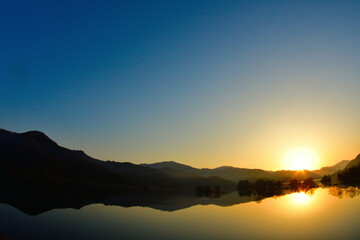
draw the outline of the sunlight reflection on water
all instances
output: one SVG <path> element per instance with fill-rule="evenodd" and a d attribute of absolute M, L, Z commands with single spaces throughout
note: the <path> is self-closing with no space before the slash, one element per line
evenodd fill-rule
<path fill-rule="evenodd" d="M 308 194 L 304 192 L 300 192 L 298 193 L 294 193 L 289 196 L 290 197 L 293 204 L 298 205 L 304 205 L 309 203 L 312 199 L 312 197 Z"/>
<path fill-rule="evenodd" d="M 72 209 L 58 209 L 35 216 L 29 216 L 8 205 L 0 204 L 0 235 L 10 236 L 16 239 L 166 239 L 295 239 L 360 239 L 360 232 L 358 225 L 360 218 L 360 197 L 356 197 L 354 188 L 343 189 L 331 188 L 322 189 L 320 188 L 310 192 L 299 192 L 277 197 L 264 199 L 258 202 L 246 197 L 240 198 L 237 193 L 226 195 L 222 198 L 222 206 L 200 204 L 177 211 L 169 212 L 143 207 L 104 206 L 103 204 L 92 204 L 78 210 Z"/>

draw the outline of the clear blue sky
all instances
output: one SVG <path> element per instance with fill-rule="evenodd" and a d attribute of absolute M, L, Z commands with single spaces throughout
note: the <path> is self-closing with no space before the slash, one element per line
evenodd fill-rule
<path fill-rule="evenodd" d="M 355 156 L 360 150 L 360 1 L 0 1 L 0 127 L 14 131 L 42 130 L 63 146 L 75 149 L 82 149 L 94 157 L 119 161 L 146 162 L 173 160 L 201 167 L 227 165 L 273 169 L 281 168 L 281 159 L 288 149 L 299 147 L 310 148 L 317 152 L 325 165 Z"/>

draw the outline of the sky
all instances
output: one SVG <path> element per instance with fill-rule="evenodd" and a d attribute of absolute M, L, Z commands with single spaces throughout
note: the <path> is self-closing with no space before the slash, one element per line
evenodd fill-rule
<path fill-rule="evenodd" d="M 318 158 L 313 168 L 334 164 L 342 160 L 355 158 L 360 151 L 360 1 L 143 1 L 5 1 L 0 2 L 0 128 L 18 132 L 41 130 L 61 145 L 73 149 L 79 149 L 96 158 L 123 162 L 146 163 L 165 161 L 175 161 L 197 167 L 216 167 L 226 165 L 273 170 L 286 168 L 284 160 L 287 153 L 299 148 L 311 149 Z"/>

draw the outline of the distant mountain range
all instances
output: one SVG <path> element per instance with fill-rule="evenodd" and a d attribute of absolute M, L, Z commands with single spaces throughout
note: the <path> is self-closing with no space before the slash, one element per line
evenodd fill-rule
<path fill-rule="evenodd" d="M 141 166 L 152 167 L 150 168 L 161 169 L 171 169 L 181 171 L 190 171 L 195 170 L 197 169 L 190 166 L 183 164 L 178 163 L 173 161 L 163 161 L 165 162 L 160 162 L 149 164 L 140 164 Z"/>
<path fill-rule="evenodd" d="M 17 133 L 0 129 L 0 186 L 2 190 L 0 194 L 0 202 L 8 203 L 30 214 L 37 214 L 55 208 L 70 207 L 79 208 L 91 203 L 100 203 L 125 206 L 148 206 L 154 208 L 171 211 L 197 204 L 212 204 L 227 205 L 253 200 L 248 197 L 237 199 L 225 196 L 235 190 L 238 180 L 247 180 L 254 181 L 260 179 L 277 180 L 286 181 L 292 179 L 320 178 L 325 174 L 329 174 L 359 165 L 360 161 L 360 155 L 352 161 L 342 161 L 332 167 L 325 167 L 315 171 L 267 171 L 259 169 L 250 169 L 225 166 L 212 169 L 205 168 L 201 169 L 171 161 L 139 165 L 127 162 L 102 161 L 89 156 L 82 151 L 68 149 L 60 146 L 46 135 L 38 131 L 31 131 L 23 133 Z M 194 193 L 198 186 L 207 186 L 214 189 L 218 187 L 221 189 L 221 195 L 212 199 L 199 197 Z"/>
<path fill-rule="evenodd" d="M 360 164 L 360 153 L 356 158 L 348 162 L 345 167 L 344 170 L 349 169 L 353 167 L 358 167 Z"/>
<path fill-rule="evenodd" d="M 326 167 L 313 171 L 291 171 L 287 170 L 275 171 L 267 171 L 259 169 L 250 169 L 225 166 L 212 169 L 205 168 L 201 169 L 171 161 L 137 165 L 127 162 L 123 163 L 110 161 L 102 161 L 91 157 L 87 155 L 82 151 L 70 150 L 59 145 L 43 133 L 38 131 L 31 131 L 23 133 L 14 133 L 0 128 L 0 164 L 2 171 L 36 177 L 49 178 L 60 180 L 67 180 L 80 181 L 92 183 L 139 186 L 147 185 L 156 187 L 167 188 L 174 186 L 179 188 L 184 187 L 193 187 L 197 185 L 218 185 L 228 189 L 240 180 L 248 180 L 253 181 L 259 179 L 267 179 L 284 181 L 294 178 L 300 179 L 313 178 L 315 179 L 320 178 L 325 174 L 330 174 L 343 169 L 346 165 L 353 164 L 348 161 L 342 161 L 335 165 L 330 167 Z"/>
<path fill-rule="evenodd" d="M 332 166 L 328 167 L 322 167 L 322 168 L 318 170 L 314 170 L 313 172 L 318 174 L 322 176 L 325 175 L 331 174 L 344 169 L 350 162 L 350 160 L 344 160 Z"/>
<path fill-rule="evenodd" d="M 220 186 L 222 190 L 227 191 L 235 189 L 235 183 L 217 176 L 202 176 L 190 173 L 179 174 L 171 170 L 156 169 L 129 163 L 123 163 L 108 161 L 103 161 L 92 158 L 81 151 L 70 150 L 60 146 L 43 133 L 38 131 L 33 131 L 22 133 L 11 132 L 0 128 L 0 170 L 2 176 L 25 178 L 29 181 L 43 179 L 43 182 L 72 183 L 91 185 L 102 185 L 122 187 L 174 189 L 178 191 L 185 189 L 190 189 L 194 191 L 195 187 L 201 185 L 216 186 Z"/>
<path fill-rule="evenodd" d="M 347 163 L 343 170 L 335 172 L 335 173 L 324 175 L 321 181 L 322 184 L 326 186 L 332 186 L 336 185 L 343 186 L 355 186 L 359 187 L 360 185 L 360 153 L 356 158 Z"/>
<path fill-rule="evenodd" d="M 197 174 L 203 176 L 217 176 L 236 182 L 240 180 L 247 180 L 254 181 L 260 179 L 277 180 L 284 181 L 296 178 L 297 179 L 305 179 L 310 178 L 317 179 L 321 177 L 326 174 L 331 174 L 340 170 L 344 169 L 345 167 L 350 161 L 344 160 L 332 166 L 328 167 L 324 167 L 318 170 L 310 171 L 306 170 L 300 171 L 283 170 L 275 171 L 269 171 L 258 169 L 254 169 L 240 168 L 228 166 L 224 166 L 212 169 L 204 168 L 200 169 L 196 168 L 186 165 L 171 161 L 159 162 L 151 164 L 141 164 L 139 165 L 150 167 L 155 169 L 172 170 L 184 173 L 190 173 Z"/>

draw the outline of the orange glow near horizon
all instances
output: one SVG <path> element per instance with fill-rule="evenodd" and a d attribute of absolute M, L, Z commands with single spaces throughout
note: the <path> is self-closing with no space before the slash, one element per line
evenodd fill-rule
<path fill-rule="evenodd" d="M 306 148 L 295 148 L 285 154 L 284 161 L 284 169 L 291 170 L 305 170 L 303 169 L 309 170 L 313 170 L 318 168 L 318 157 L 316 153 L 310 149 Z"/>

